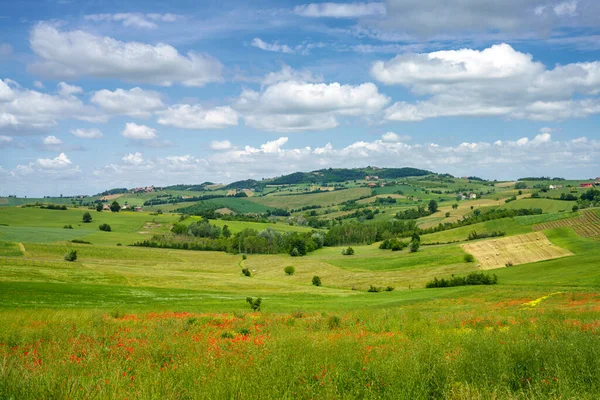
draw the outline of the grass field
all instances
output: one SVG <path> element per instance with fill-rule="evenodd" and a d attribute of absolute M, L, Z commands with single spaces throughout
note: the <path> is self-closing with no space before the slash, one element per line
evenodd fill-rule
<path fill-rule="evenodd" d="M 367 188 L 352 188 L 350 189 L 340 190 L 331 192 L 282 196 L 277 196 L 271 195 L 262 197 L 252 198 L 252 201 L 267 207 L 276 208 L 286 208 L 291 209 L 300 208 L 304 206 L 318 205 L 325 206 L 341 203 L 350 200 L 357 199 L 363 196 L 367 196 L 371 193 L 371 189 Z"/>
<path fill-rule="evenodd" d="M 167 231 L 178 215 L 92 212 L 93 221 L 87 225 L 80 220 L 85 208 L 61 211 L 4 207 L 0 212 L 0 399 L 70 398 L 75 399 L 219 399 L 223 398 L 306 399 L 316 398 L 375 399 L 557 399 L 562 398 L 595 399 L 600 391 L 600 281 L 598 240 L 577 234 L 574 228 L 596 223 L 597 211 L 563 212 L 495 220 L 423 236 L 419 252 L 380 250 L 378 244 L 354 246 L 354 256 L 341 255 L 342 247 L 325 247 L 300 258 L 285 254 L 240 256 L 234 254 L 125 246 L 136 238 Z M 505 264 L 505 257 L 515 265 L 494 270 L 498 285 L 427 289 L 424 284 L 433 279 L 468 273 Z M 269 224 L 216 220 L 217 226 L 227 224 L 234 233 L 247 227 L 261 230 L 269 226 L 284 231 L 305 231 L 310 229 L 281 223 Z M 507 237 L 462 243 L 427 245 L 438 242 L 464 241 L 472 230 L 479 232 L 504 231 Z M 455 217 L 471 212 L 470 205 L 485 207 L 493 200 L 460 203 Z M 257 200 L 336 195 L 355 189 L 329 193 L 251 198 Z M 252 312 L 245 297 L 262 298 L 261 312 Z M 62 258 L 68 250 L 77 250 L 78 260 L 69 263 Z M 99 232 L 99 223 L 110 223 L 114 232 Z M 72 238 L 90 240 L 93 244 L 69 243 Z M 465 262 L 466 251 L 475 255 L 477 262 Z M 293 276 L 283 273 L 287 265 L 296 268 Z M 313 276 L 321 277 L 322 286 L 312 285 Z M 394 291 L 369 292 L 370 286 Z M 244 276 L 241 268 L 247 268 L 252 276 Z"/>
<path fill-rule="evenodd" d="M 556 221 L 546 222 L 534 225 L 532 228 L 536 231 L 568 226 L 572 227 L 579 235 L 586 237 L 593 237 L 600 236 L 600 216 L 597 210 L 585 210 L 581 212 L 581 216 L 577 218 L 567 219 Z"/>

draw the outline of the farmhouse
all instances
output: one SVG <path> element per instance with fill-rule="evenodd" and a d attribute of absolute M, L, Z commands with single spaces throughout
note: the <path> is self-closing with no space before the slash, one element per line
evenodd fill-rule
<path fill-rule="evenodd" d="M 142 211 L 142 207 L 136 206 L 135 209 L 136 212 L 140 212 Z"/>
<path fill-rule="evenodd" d="M 477 194 L 473 193 L 472 192 L 469 196 L 469 199 L 473 200 L 477 198 Z"/>
<path fill-rule="evenodd" d="M 600 177 L 597 177 L 594 182 L 596 186 L 600 186 Z"/>
<path fill-rule="evenodd" d="M 592 188 L 594 184 L 592 183 L 581 183 L 579 186 L 582 188 Z"/>
<path fill-rule="evenodd" d="M 108 211 L 106 210 L 110 211 L 110 206 L 108 204 L 104 204 L 103 206 L 103 210 Z"/>
<path fill-rule="evenodd" d="M 369 175 L 365 176 L 365 180 L 369 181 L 370 180 L 379 180 L 379 177 L 377 176 L 367 176 Z"/>

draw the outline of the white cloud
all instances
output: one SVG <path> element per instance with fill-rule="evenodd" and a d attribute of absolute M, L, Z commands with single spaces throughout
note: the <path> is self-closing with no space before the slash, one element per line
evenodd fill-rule
<path fill-rule="evenodd" d="M 210 145 L 211 149 L 216 150 L 228 150 L 233 148 L 232 143 L 228 140 L 219 141 L 213 140 Z"/>
<path fill-rule="evenodd" d="M 294 7 L 294 12 L 299 15 L 306 17 L 319 17 L 342 18 L 357 18 L 371 16 L 382 16 L 386 14 L 386 7 L 384 3 L 375 2 L 359 3 L 335 3 L 328 2 L 324 3 L 314 3 L 301 5 Z"/>
<path fill-rule="evenodd" d="M 78 128 L 80 129 L 75 129 L 70 131 L 71 134 L 75 136 L 80 138 L 91 139 L 96 139 L 104 137 L 102 133 L 99 129 L 95 128 L 88 129 L 84 129 Z"/>
<path fill-rule="evenodd" d="M 51 135 L 44 138 L 43 139 L 43 144 L 45 145 L 54 146 L 63 144 L 62 140 L 58 139 L 56 136 Z"/>
<path fill-rule="evenodd" d="M 186 56 L 182 55 L 173 47 L 167 44 L 160 43 L 153 45 L 136 42 L 124 42 L 108 37 L 99 36 L 79 30 L 64 32 L 46 23 L 39 23 L 31 30 L 30 43 L 33 52 L 43 60 L 29 66 L 33 71 L 49 76 L 75 78 L 82 76 L 119 79 L 132 82 L 137 82 L 169 86 L 177 82 L 186 86 L 199 87 L 211 82 L 221 81 L 222 66 L 217 60 L 207 55 L 190 51 Z"/>
<path fill-rule="evenodd" d="M 108 14 L 93 14 L 84 16 L 85 20 L 96 22 L 118 22 L 127 27 L 133 27 L 147 29 L 154 29 L 159 26 L 154 22 L 175 22 L 180 16 L 173 14 L 162 14 L 152 13 L 148 14 L 134 13 L 122 13 Z"/>
<path fill-rule="evenodd" d="M 163 108 L 164 106 L 159 93 L 154 91 L 143 90 L 138 87 L 128 90 L 124 90 L 119 88 L 112 92 L 105 89 L 95 92 L 90 101 L 103 109 L 106 113 L 125 115 L 132 117 L 148 117 L 154 112 Z"/>
<path fill-rule="evenodd" d="M 198 104 L 194 105 L 184 104 L 178 104 L 172 106 L 165 110 L 159 113 L 158 123 L 162 125 L 172 126 L 185 129 L 220 129 L 232 126 L 238 125 L 238 113 L 229 106 L 210 108 L 205 108 Z"/>
<path fill-rule="evenodd" d="M 52 159 L 37 159 L 37 163 L 41 168 L 48 169 L 64 169 L 68 167 L 72 164 L 70 160 L 64 153 L 60 153 L 56 158 Z"/>
<path fill-rule="evenodd" d="M 254 38 L 251 43 L 252 46 L 267 51 L 275 52 L 290 53 L 294 53 L 294 50 L 287 45 L 282 45 L 276 42 L 272 43 L 267 43 L 259 38 Z"/>
<path fill-rule="evenodd" d="M 13 141 L 13 138 L 8 136 L 0 135 L 0 144 L 4 144 L 9 143 Z"/>
<path fill-rule="evenodd" d="M 411 137 L 407 135 L 399 135 L 393 132 L 387 132 L 381 136 L 381 139 L 385 142 L 397 143 L 398 142 L 403 142 L 411 140 Z"/>
<path fill-rule="evenodd" d="M 336 82 L 331 84 L 294 81 L 275 82 L 258 92 L 250 90 L 244 90 L 238 99 L 235 107 L 243 113 L 247 125 L 260 129 L 283 132 L 328 129 L 338 126 L 338 117 L 356 117 L 373 115 L 379 113 L 389 102 L 389 97 L 379 93 L 377 88 L 372 82 L 359 85 L 343 85 Z"/>
<path fill-rule="evenodd" d="M 98 121 L 104 119 L 93 107 L 86 105 L 78 98 L 68 95 L 51 95 L 32 90 L 24 89 L 14 82 L 5 79 L 4 81 L 0 80 L 0 127 L 3 131 L 17 134 L 34 132 L 56 126 L 59 120 L 68 119 L 74 119 L 90 121 Z M 7 82 L 11 83 L 10 87 Z"/>
<path fill-rule="evenodd" d="M 122 132 L 123 137 L 134 140 L 152 140 L 157 138 L 156 131 L 155 129 L 148 127 L 144 125 L 140 125 L 133 123 L 126 123 L 125 129 Z"/>
<path fill-rule="evenodd" d="M 324 80 L 321 76 L 316 76 L 309 70 L 298 70 L 294 69 L 287 65 L 283 65 L 281 70 L 273 72 L 267 73 L 261 81 L 261 84 L 264 86 L 272 85 L 279 82 L 289 81 L 306 82 L 310 83 L 321 82 Z"/>
<path fill-rule="evenodd" d="M 83 94 L 83 90 L 80 86 L 70 85 L 64 82 L 61 82 L 57 84 L 58 92 L 61 96 L 70 96 L 76 94 Z"/>
<path fill-rule="evenodd" d="M 541 120 L 551 120 L 586 117 L 600 112 L 600 100 L 594 96 L 600 94 L 600 62 L 589 62 L 560 65 L 551 70 L 533 59 L 531 55 L 519 52 L 506 44 L 499 44 L 480 51 L 468 49 L 442 51 L 420 54 L 402 54 L 388 61 L 378 61 L 373 64 L 371 72 L 376 79 L 388 85 L 398 84 L 409 88 L 414 94 L 426 98 L 413 103 L 397 102 L 386 110 L 386 119 L 401 121 L 419 121 L 429 118 L 448 116 L 499 116 L 510 118 Z M 573 100 L 576 95 L 583 98 Z"/>
<path fill-rule="evenodd" d="M 42 89 L 44 88 L 44 84 L 40 81 L 34 81 L 33 84 L 34 87 L 38 89 Z"/>
<path fill-rule="evenodd" d="M 144 163 L 144 161 L 142 153 L 138 152 L 134 153 L 131 153 L 123 157 L 122 160 L 126 163 L 132 165 L 140 165 Z"/>

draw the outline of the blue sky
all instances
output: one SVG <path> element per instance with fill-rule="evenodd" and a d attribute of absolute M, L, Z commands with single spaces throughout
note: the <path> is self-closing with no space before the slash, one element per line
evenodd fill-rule
<path fill-rule="evenodd" d="M 600 175 L 600 4 L 593 0 L 449 0 L 442 5 L 436 0 L 390 0 L 381 2 L 231 1 L 210 2 L 184 1 L 44 1 L 3 2 L 0 6 L 0 193 L 32 196 L 93 193 L 109 188 L 260 178 L 327 167 L 412 166 L 460 175 L 477 175 L 492 179 L 512 179 L 528 175 L 548 175 L 582 179 Z"/>

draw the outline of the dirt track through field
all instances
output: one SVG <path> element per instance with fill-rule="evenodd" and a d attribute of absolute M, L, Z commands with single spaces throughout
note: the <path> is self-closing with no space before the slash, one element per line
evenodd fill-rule
<path fill-rule="evenodd" d="M 585 237 L 591 237 L 600 236 L 600 218 L 593 210 L 584 210 L 579 217 L 548 222 L 535 225 L 531 228 L 535 231 L 539 231 L 543 230 L 570 226 L 579 235 Z"/>
<path fill-rule="evenodd" d="M 492 269 L 505 267 L 508 264 L 516 265 L 572 255 L 570 251 L 553 245 L 542 232 L 537 232 L 533 233 L 520 235 L 499 239 L 487 240 L 464 244 L 461 246 L 465 251 L 473 255 L 476 259 L 481 269 Z"/>

